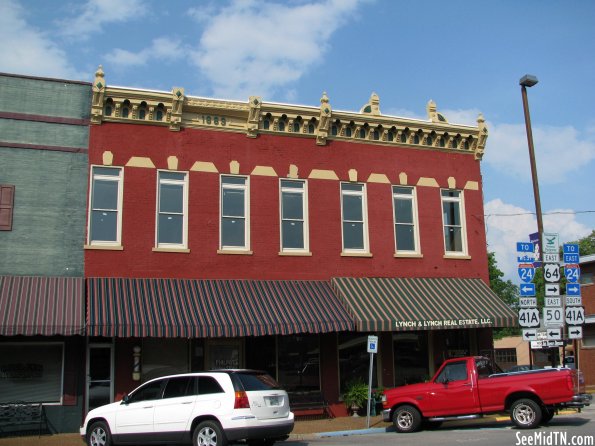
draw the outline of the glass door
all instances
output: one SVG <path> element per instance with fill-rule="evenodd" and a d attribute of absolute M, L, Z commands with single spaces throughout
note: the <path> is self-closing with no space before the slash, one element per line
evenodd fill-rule
<path fill-rule="evenodd" d="M 86 412 L 113 401 L 113 344 L 88 344 L 87 367 L 87 375 Z"/>

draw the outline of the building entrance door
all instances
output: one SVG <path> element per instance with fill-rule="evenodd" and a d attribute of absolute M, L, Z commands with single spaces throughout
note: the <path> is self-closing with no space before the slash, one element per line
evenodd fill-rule
<path fill-rule="evenodd" d="M 113 401 L 113 344 L 88 344 L 87 360 L 87 381 L 86 404 L 86 412 Z"/>
<path fill-rule="evenodd" d="M 240 339 L 233 339 L 231 340 L 210 340 L 206 342 L 206 354 L 205 361 L 206 369 L 239 368 L 245 368 L 244 353 L 244 342 Z"/>

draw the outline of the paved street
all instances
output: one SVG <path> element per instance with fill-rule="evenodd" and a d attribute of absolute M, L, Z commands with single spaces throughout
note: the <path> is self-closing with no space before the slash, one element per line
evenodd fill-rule
<path fill-rule="evenodd" d="M 378 445 L 418 446 L 449 445 L 494 446 L 529 445 L 533 446 L 542 445 L 553 446 L 576 445 L 595 445 L 595 407 L 591 406 L 580 413 L 556 416 L 549 425 L 533 430 L 518 430 L 509 421 L 486 424 L 480 423 L 473 424 L 469 423 L 464 427 L 446 423 L 439 429 L 432 431 L 424 431 L 412 434 L 398 434 L 393 431 L 377 433 L 380 429 L 372 429 L 373 433 L 362 435 L 337 436 L 337 433 L 329 433 L 329 437 L 311 436 L 306 437 L 302 440 L 285 442 L 283 446 L 293 446 L 320 445 L 331 446 L 338 445 L 345 446 L 366 444 L 367 446 Z"/>

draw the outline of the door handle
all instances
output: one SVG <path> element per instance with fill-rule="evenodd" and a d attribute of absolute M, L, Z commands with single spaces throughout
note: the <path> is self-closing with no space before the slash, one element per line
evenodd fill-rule
<path fill-rule="evenodd" d="M 188 402 L 183 402 L 180 404 L 185 405 L 191 404 L 194 402 L 190 401 Z"/>
<path fill-rule="evenodd" d="M 153 406 L 144 406 L 143 409 L 146 409 L 153 408 Z"/>

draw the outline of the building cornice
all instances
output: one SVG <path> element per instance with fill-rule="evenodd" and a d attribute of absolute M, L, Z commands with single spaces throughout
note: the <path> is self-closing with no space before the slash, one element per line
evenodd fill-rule
<path fill-rule="evenodd" d="M 319 107 L 267 102 L 254 95 L 246 102 L 186 96 L 183 88 L 176 87 L 170 92 L 147 90 L 106 85 L 101 65 L 96 73 L 93 89 L 91 123 L 99 125 L 105 122 L 120 122 L 168 127 L 172 131 L 178 131 L 182 128 L 192 128 L 241 133 L 253 138 L 263 134 L 311 138 L 318 145 L 324 146 L 331 140 L 473 154 L 478 161 L 483 157 L 488 130 L 482 115 L 477 118 L 477 127 L 449 123 L 443 115 L 437 112 L 435 103 L 430 100 L 427 105 L 428 121 L 380 114 L 378 94 L 372 94 L 368 103 L 358 112 L 332 110 L 328 96 L 323 92 Z"/>

